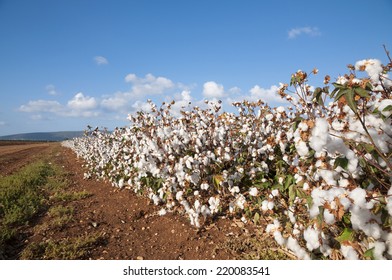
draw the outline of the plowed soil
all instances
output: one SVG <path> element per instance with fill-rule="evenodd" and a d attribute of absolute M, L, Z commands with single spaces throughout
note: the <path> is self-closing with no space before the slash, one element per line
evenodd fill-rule
<path fill-rule="evenodd" d="M 86 191 L 92 195 L 86 198 L 69 202 L 68 205 L 74 209 L 72 221 L 60 228 L 42 228 L 38 224 L 46 224 L 50 217 L 44 214 L 37 220 L 37 225 L 29 230 L 24 239 L 19 242 L 25 245 L 33 242 L 37 243 L 49 240 L 64 240 L 96 234 L 101 236 L 105 240 L 90 250 L 88 258 L 93 259 L 152 259 L 156 260 L 165 259 L 232 259 L 239 258 L 244 248 L 238 245 L 244 240 L 257 236 L 261 233 L 255 227 L 237 220 L 221 218 L 211 221 L 206 228 L 200 229 L 191 226 L 188 219 L 180 213 L 169 213 L 163 216 L 157 214 L 160 208 L 152 204 L 149 199 L 137 195 L 130 190 L 113 188 L 109 183 L 92 179 L 88 180 L 83 179 L 84 172 L 83 161 L 77 158 L 71 150 L 63 147 L 58 143 L 39 143 L 13 146 L 9 145 L 0 147 L 0 175 L 11 173 L 27 163 L 45 155 L 50 155 L 53 162 L 62 167 L 67 174 L 68 190 L 76 192 Z M 18 252 L 15 252 L 14 259 L 18 259 Z"/>

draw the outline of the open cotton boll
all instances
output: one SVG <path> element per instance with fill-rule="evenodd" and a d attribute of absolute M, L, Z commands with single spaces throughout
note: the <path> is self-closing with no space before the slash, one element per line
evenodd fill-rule
<path fill-rule="evenodd" d="M 376 59 L 368 59 L 364 60 L 361 60 L 356 62 L 355 67 L 356 70 L 361 70 L 361 71 L 365 70 L 369 76 L 373 83 L 378 83 L 380 74 L 383 72 L 383 69 L 380 61 Z"/>
<path fill-rule="evenodd" d="M 320 247 L 319 236 L 319 231 L 310 226 L 304 230 L 304 239 L 305 239 L 307 243 L 306 245 L 308 250 L 311 251 L 318 249 Z"/>
<path fill-rule="evenodd" d="M 274 238 L 279 245 L 281 246 L 285 246 L 287 241 L 282 235 L 280 231 L 275 231 L 273 234 Z"/>
<path fill-rule="evenodd" d="M 266 228 L 266 233 L 272 233 L 277 230 L 278 230 L 280 226 L 280 222 L 276 219 L 275 218 L 272 224 L 268 224 Z"/>
<path fill-rule="evenodd" d="M 166 215 L 167 211 L 163 208 L 159 210 L 158 215 L 161 216 Z"/>
<path fill-rule="evenodd" d="M 323 213 L 324 219 L 325 222 L 330 225 L 334 224 L 336 220 L 335 221 L 335 217 L 329 210 L 325 209 Z"/>
<path fill-rule="evenodd" d="M 268 209 L 268 200 L 263 200 L 262 203 L 261 207 L 262 211 L 267 211 Z"/>
<path fill-rule="evenodd" d="M 249 189 L 249 195 L 253 196 L 257 196 L 258 192 L 257 188 L 253 187 Z"/>
<path fill-rule="evenodd" d="M 383 255 L 386 250 L 386 244 L 383 242 L 375 241 L 377 242 L 371 243 L 369 244 L 369 248 L 374 247 L 373 255 L 375 259 L 380 260 L 384 260 L 386 259 Z"/>
<path fill-rule="evenodd" d="M 287 248 L 293 252 L 299 259 L 308 260 L 310 260 L 310 256 L 309 255 L 304 248 L 301 247 L 296 239 L 290 236 L 287 241 Z"/>
<path fill-rule="evenodd" d="M 316 152 L 320 152 L 326 147 L 329 135 L 328 130 L 329 132 L 329 125 L 327 121 L 323 118 L 318 118 L 316 120 L 314 128 L 312 129 L 312 133 L 310 139 L 310 144 L 309 142 L 310 147 L 314 149 Z"/>
<path fill-rule="evenodd" d="M 363 189 L 358 187 L 356 188 L 350 192 L 349 196 L 352 200 L 353 199 L 355 205 L 360 206 L 358 207 L 366 208 L 366 191 Z"/>
<path fill-rule="evenodd" d="M 352 260 L 358 260 L 358 255 L 357 253 L 352 246 L 341 245 L 341 251 L 345 259 Z"/>
<path fill-rule="evenodd" d="M 301 140 L 297 142 L 296 141 L 295 146 L 296 147 L 298 154 L 302 157 L 304 157 L 308 155 L 309 151 L 309 150 L 305 142 Z"/>

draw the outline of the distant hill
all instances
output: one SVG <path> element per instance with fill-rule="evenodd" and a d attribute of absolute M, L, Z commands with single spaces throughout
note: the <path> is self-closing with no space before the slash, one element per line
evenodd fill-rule
<path fill-rule="evenodd" d="M 15 140 L 36 141 L 63 141 L 65 140 L 83 136 L 84 131 L 61 131 L 59 132 L 45 132 L 27 133 L 10 135 L 4 136 L 0 136 L 0 140 Z"/>

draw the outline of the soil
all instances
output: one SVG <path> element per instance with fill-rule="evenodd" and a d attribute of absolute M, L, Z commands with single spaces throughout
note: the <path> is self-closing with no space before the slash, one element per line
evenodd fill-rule
<path fill-rule="evenodd" d="M 152 204 L 149 199 L 136 195 L 132 190 L 115 188 L 109 183 L 92 179 L 88 180 L 83 179 L 84 172 L 83 163 L 71 150 L 63 147 L 58 143 L 36 143 L 38 144 L 15 145 L 0 146 L 0 176 L 9 174 L 37 158 L 50 154 L 53 161 L 64 169 L 67 174 L 68 190 L 75 192 L 86 191 L 92 195 L 86 198 L 70 202 L 66 205 L 74 208 L 73 219 L 63 227 L 54 230 L 49 228 L 44 230 L 38 226 L 50 218 L 46 213 L 40 217 L 36 227 L 32 227 L 28 233 L 21 242 L 26 245 L 32 242 L 42 242 L 46 240 L 63 240 L 97 234 L 103 237 L 105 241 L 92 248 L 88 258 L 109 260 L 114 259 L 151 259 L 155 260 L 198 259 L 236 259 L 241 252 L 234 251 L 225 246 L 235 240 L 243 240 L 260 234 L 260 229 L 233 219 L 218 218 L 201 230 L 191 226 L 188 219 L 180 213 L 169 213 L 163 216 L 157 214 L 160 208 Z M 16 254 L 14 258 L 19 258 Z"/>
<path fill-rule="evenodd" d="M 21 141 L 14 144 L 10 141 L 0 141 L 0 175 L 8 175 L 19 169 L 24 166 L 33 161 L 36 160 L 39 155 L 46 153 L 51 144 L 47 143 L 35 143 L 25 142 L 24 145 Z"/>

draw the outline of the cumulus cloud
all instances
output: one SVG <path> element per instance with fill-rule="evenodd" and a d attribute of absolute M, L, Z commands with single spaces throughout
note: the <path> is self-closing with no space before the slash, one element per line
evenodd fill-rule
<path fill-rule="evenodd" d="M 95 55 L 94 60 L 97 65 L 105 65 L 109 63 L 107 59 L 105 57 L 101 56 L 96 56 Z"/>
<path fill-rule="evenodd" d="M 29 101 L 26 105 L 22 105 L 19 107 L 19 111 L 30 113 L 39 112 L 43 112 L 58 113 L 62 111 L 63 110 L 63 106 L 57 101 L 45 100 L 36 100 L 34 101 Z"/>
<path fill-rule="evenodd" d="M 132 84 L 132 88 L 131 90 L 133 95 L 139 96 L 143 96 L 153 94 L 162 94 L 167 90 L 175 88 L 175 84 L 171 80 L 164 77 L 156 77 L 151 74 L 147 74 L 144 78 L 138 77 L 132 73 L 125 76 L 125 81 Z"/>
<path fill-rule="evenodd" d="M 98 103 L 94 97 L 83 96 L 85 95 L 83 93 L 79 92 L 68 101 L 66 105 L 63 105 L 57 101 L 51 100 L 36 100 L 30 101 L 26 104 L 20 106 L 19 111 L 28 113 L 32 113 L 31 118 L 35 120 L 39 120 L 44 118 L 43 113 L 51 113 L 55 115 L 69 117 L 89 117 L 98 116 L 99 112 L 95 110 L 98 106 Z"/>
<path fill-rule="evenodd" d="M 121 111 L 125 109 L 131 99 L 131 94 L 128 92 L 118 92 L 113 95 L 102 99 L 101 104 L 102 107 L 110 111 Z"/>
<path fill-rule="evenodd" d="M 321 34 L 321 33 L 317 27 L 301 27 L 297 28 L 294 28 L 288 31 L 288 37 L 289 39 L 293 39 L 303 34 L 311 36 L 320 36 Z"/>
<path fill-rule="evenodd" d="M 83 96 L 85 95 L 79 91 L 71 100 L 68 101 L 68 107 L 74 110 L 78 110 L 76 111 L 83 110 L 88 110 L 95 109 L 97 106 L 97 102 L 94 97 Z"/>
<path fill-rule="evenodd" d="M 209 81 L 209 82 L 204 83 L 203 88 L 203 96 L 208 99 L 216 99 L 224 97 L 224 89 L 223 85 L 217 83 L 213 81 Z"/>
<path fill-rule="evenodd" d="M 283 100 L 277 93 L 279 88 L 275 85 L 274 85 L 269 88 L 263 88 L 258 85 L 256 85 L 249 90 L 249 94 L 243 95 L 237 95 L 229 97 L 228 100 L 229 103 L 241 101 L 245 100 L 252 101 L 257 101 L 261 99 L 265 102 L 272 103 L 287 103 L 287 101 Z"/>

